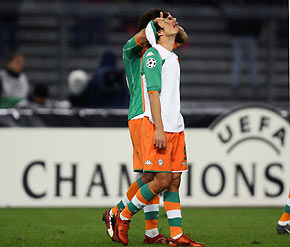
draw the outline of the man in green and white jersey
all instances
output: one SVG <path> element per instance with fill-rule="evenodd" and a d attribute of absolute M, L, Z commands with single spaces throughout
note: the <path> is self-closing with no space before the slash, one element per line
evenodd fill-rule
<path fill-rule="evenodd" d="M 141 76 L 141 72 L 142 56 L 150 46 L 146 38 L 145 32 L 145 28 L 149 21 L 158 18 L 167 18 L 172 20 L 177 23 L 175 18 L 159 9 L 155 9 L 146 13 L 140 18 L 138 26 L 139 31 L 135 36 L 128 40 L 123 49 L 123 60 L 126 72 L 126 77 L 130 94 L 130 101 L 128 118 L 128 122 L 133 148 L 133 168 L 135 172 L 142 172 L 143 168 L 143 161 L 141 137 L 141 130 L 140 132 L 144 110 L 144 103 Z M 157 226 L 158 222 L 159 206 L 159 196 L 156 196 L 151 202 L 150 206 L 144 208 L 146 224 L 145 238 L 144 243 L 161 243 L 166 244 L 169 240 L 159 233 Z M 111 220 L 113 216 L 119 209 L 123 209 L 133 197 L 141 186 L 149 182 L 153 179 L 153 175 L 149 173 L 145 173 L 144 175 L 132 183 L 127 192 L 119 203 L 113 208 L 104 214 L 104 219 L 107 224 L 107 231 L 112 238 Z M 177 40 L 181 43 L 187 40 L 187 36 L 183 29 L 179 26 L 180 32 Z"/>
<path fill-rule="evenodd" d="M 152 21 L 147 25 L 148 29 L 156 29 L 151 32 L 146 30 L 146 36 L 150 42 L 151 40 L 147 34 L 153 33 L 153 36 L 158 40 L 158 44 L 150 43 L 154 46 L 147 50 L 143 56 L 142 71 L 142 81 L 145 103 L 145 108 L 141 131 L 143 148 L 142 149 L 144 160 L 143 167 L 143 171 L 154 175 L 154 179 L 139 189 L 133 198 L 123 210 L 118 212 L 115 219 L 115 226 L 113 239 L 125 245 L 129 244 L 128 233 L 131 218 L 141 209 L 149 205 L 151 201 L 160 193 L 164 191 L 164 205 L 167 215 L 170 227 L 170 232 L 171 238 L 169 246 L 204 246 L 203 243 L 196 242 L 183 234 L 182 221 L 179 193 L 180 176 L 182 171 L 186 171 L 187 167 L 185 147 L 184 128 L 183 118 L 180 112 L 180 70 L 178 58 L 173 52 L 176 35 L 179 31 L 178 26 L 173 19 L 164 18 L 154 23 Z"/>

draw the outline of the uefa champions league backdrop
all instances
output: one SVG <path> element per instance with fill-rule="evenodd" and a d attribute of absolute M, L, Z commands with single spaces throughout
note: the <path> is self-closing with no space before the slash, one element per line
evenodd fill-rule
<path fill-rule="evenodd" d="M 132 172 L 132 148 L 128 129 L 122 128 L 0 128 L 0 190 L 1 196 L 0 207 L 23 207 L 73 206 L 84 207 L 91 206 L 95 207 L 111 206 L 118 202 L 128 187 L 138 174 Z M 283 117 L 273 110 L 261 107 L 243 107 L 234 110 L 218 118 L 207 128 L 194 128 L 186 129 L 186 137 L 189 171 L 183 174 L 180 194 L 183 206 L 283 206 L 288 195 L 290 183 L 290 125 Z"/>

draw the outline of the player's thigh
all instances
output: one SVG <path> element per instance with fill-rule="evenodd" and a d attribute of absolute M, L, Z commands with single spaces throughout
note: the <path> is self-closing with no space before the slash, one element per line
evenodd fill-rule
<path fill-rule="evenodd" d="M 145 117 L 142 124 L 142 139 L 144 147 L 143 150 L 144 160 L 143 171 L 146 172 L 154 172 L 171 173 L 172 169 L 171 165 L 171 161 L 172 143 L 169 141 L 167 141 L 167 145 L 165 149 L 159 149 L 154 146 L 154 138 L 155 130 L 154 126 L 150 121 L 149 119 Z"/>
<path fill-rule="evenodd" d="M 174 143 L 172 153 L 172 170 L 174 173 L 177 172 L 181 172 L 189 170 L 188 169 L 187 158 L 186 147 L 184 131 L 179 133 L 175 133 L 174 139 Z"/>
<path fill-rule="evenodd" d="M 131 138 L 132 143 L 133 147 L 133 167 L 134 171 L 142 171 L 143 169 L 143 157 L 142 148 L 141 131 L 142 119 L 137 119 L 133 120 L 129 120 L 128 124 Z"/>

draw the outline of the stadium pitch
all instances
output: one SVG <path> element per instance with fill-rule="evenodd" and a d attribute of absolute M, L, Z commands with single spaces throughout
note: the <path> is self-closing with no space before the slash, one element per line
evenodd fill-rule
<path fill-rule="evenodd" d="M 23 247 L 91 247 L 123 246 L 111 241 L 106 233 L 104 224 L 101 220 L 105 208 L 62 208 L 30 209 L 0 209 L 0 246 Z M 209 247 L 248 247 L 252 246 L 271 247 L 290 247 L 290 235 L 277 235 L 275 231 L 276 224 L 284 209 L 272 208 L 184 208 L 182 211 L 184 232 L 189 234 L 194 239 L 205 243 Z M 141 212 L 133 217 L 129 234 L 129 246 L 154 246 L 143 244 L 144 232 L 144 214 Z M 169 231 L 168 224 L 164 209 L 161 207 L 159 221 L 159 231 L 169 237 Z"/>

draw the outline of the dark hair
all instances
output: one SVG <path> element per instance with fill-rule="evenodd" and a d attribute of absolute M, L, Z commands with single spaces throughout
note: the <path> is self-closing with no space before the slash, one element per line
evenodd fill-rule
<path fill-rule="evenodd" d="M 156 32 L 159 33 L 157 32 L 164 29 L 162 28 L 161 28 L 159 24 L 156 22 L 154 22 L 154 26 L 156 30 Z M 158 34 L 157 35 L 157 42 L 159 40 L 160 36 L 158 36 Z"/>
<path fill-rule="evenodd" d="M 150 21 L 155 19 L 156 18 L 160 17 L 160 12 L 163 12 L 163 17 L 165 18 L 169 15 L 166 13 L 161 9 L 155 8 L 157 9 L 153 9 L 147 12 L 142 16 L 140 18 L 138 22 L 138 26 L 137 30 L 138 32 L 145 28 Z"/>

